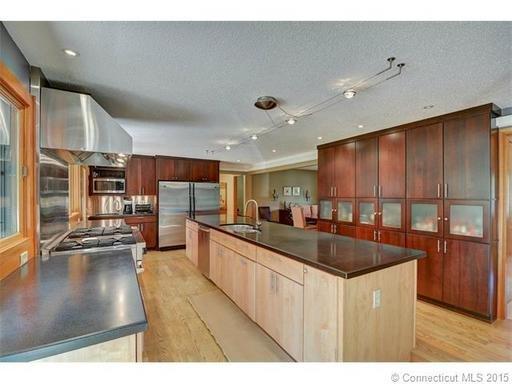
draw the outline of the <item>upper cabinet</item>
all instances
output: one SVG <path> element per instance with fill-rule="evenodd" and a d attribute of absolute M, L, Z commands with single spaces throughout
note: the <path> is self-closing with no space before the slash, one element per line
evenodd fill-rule
<path fill-rule="evenodd" d="M 443 123 L 437 123 L 432 125 L 422 126 L 408 130 L 406 134 L 407 140 L 407 198 L 424 198 L 429 199 L 442 198 L 443 178 Z"/>
<path fill-rule="evenodd" d="M 490 117 L 488 113 L 484 113 L 464 118 L 448 120 L 444 123 L 444 197 L 451 199 L 488 199 L 490 194 Z"/>
<path fill-rule="evenodd" d="M 378 175 L 378 137 L 370 138 L 356 141 L 356 196 L 364 198 L 367 197 L 377 197 Z"/>
<path fill-rule="evenodd" d="M 156 195 L 155 159 L 153 157 L 143 156 L 132 156 L 128 162 L 126 168 L 126 195 Z"/>
<path fill-rule="evenodd" d="M 356 142 L 351 142 L 339 145 L 334 148 L 334 196 L 342 198 L 352 198 L 356 196 L 355 192 L 356 168 L 356 156 L 355 158 L 356 150 Z"/>
<path fill-rule="evenodd" d="M 219 161 L 199 160 L 190 160 L 190 181 L 197 182 L 219 182 Z"/>
<path fill-rule="evenodd" d="M 378 180 L 379 178 L 378 193 L 379 197 L 384 198 L 405 198 L 405 183 L 406 139 L 406 135 L 404 131 L 386 134 L 378 137 L 378 142 L 379 146 L 378 153 Z"/>
<path fill-rule="evenodd" d="M 190 176 L 190 160 L 186 159 L 156 156 L 156 169 L 157 181 L 188 181 Z"/>
<path fill-rule="evenodd" d="M 333 197 L 334 195 L 333 191 L 334 187 L 333 183 L 334 173 L 334 165 L 335 147 L 327 147 L 329 148 L 320 149 L 318 152 L 318 172 L 317 177 L 318 185 L 318 189 L 317 193 L 320 198 L 329 197 Z"/>

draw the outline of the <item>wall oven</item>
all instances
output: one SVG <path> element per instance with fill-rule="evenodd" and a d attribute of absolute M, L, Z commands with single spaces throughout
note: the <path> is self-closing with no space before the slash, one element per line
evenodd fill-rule
<path fill-rule="evenodd" d="M 124 194 L 126 191 L 126 186 L 125 169 L 119 168 L 97 167 L 91 167 L 91 194 Z"/>

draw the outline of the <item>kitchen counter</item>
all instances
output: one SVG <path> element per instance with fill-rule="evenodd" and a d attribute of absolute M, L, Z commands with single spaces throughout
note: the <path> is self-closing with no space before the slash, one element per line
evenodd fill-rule
<path fill-rule="evenodd" d="M 134 217 L 141 217 L 156 216 L 156 214 L 154 213 L 136 213 L 132 214 L 95 214 L 88 216 L 88 220 L 101 220 L 116 219 L 120 219 Z"/>
<path fill-rule="evenodd" d="M 39 258 L 33 259 L 0 282 L 0 361 L 29 361 L 55 355 L 145 331 L 148 325 L 131 251 L 117 251 L 52 257 L 44 261 Z"/>
<path fill-rule="evenodd" d="M 335 275 L 348 279 L 421 258 L 427 256 L 423 251 L 405 248 L 316 231 L 311 231 L 271 222 L 262 221 L 261 233 L 248 233 L 244 234 L 234 233 L 221 225 L 226 224 L 249 224 L 254 225 L 255 221 L 247 217 L 226 218 L 226 215 L 203 215 L 188 218 L 198 223 L 231 235 L 259 246 Z"/>

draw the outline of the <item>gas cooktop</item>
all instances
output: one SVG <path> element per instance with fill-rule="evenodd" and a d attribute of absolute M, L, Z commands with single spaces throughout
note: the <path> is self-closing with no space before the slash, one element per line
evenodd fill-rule
<path fill-rule="evenodd" d="M 68 237 L 57 246 L 54 248 L 54 252 L 61 252 L 73 250 L 82 250 L 94 248 L 115 247 L 136 244 L 135 238 L 130 235 L 115 235 L 117 236 L 93 238 L 75 239 Z"/>
<path fill-rule="evenodd" d="M 86 238 L 107 236 L 122 235 L 127 235 L 132 234 L 132 228 L 127 225 L 122 225 L 120 226 L 94 227 L 90 228 L 79 228 L 72 231 L 67 237 L 69 239 L 82 239 Z"/>

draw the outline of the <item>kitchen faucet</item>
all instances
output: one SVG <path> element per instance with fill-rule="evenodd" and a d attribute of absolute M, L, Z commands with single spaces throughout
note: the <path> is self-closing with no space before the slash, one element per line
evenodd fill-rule
<path fill-rule="evenodd" d="M 259 219 L 259 209 L 257 201 L 253 199 L 251 199 L 246 201 L 244 211 L 246 215 L 247 211 L 247 208 L 249 204 L 250 203 L 254 203 L 256 208 L 256 227 L 259 228 L 261 227 L 261 223 Z"/>

